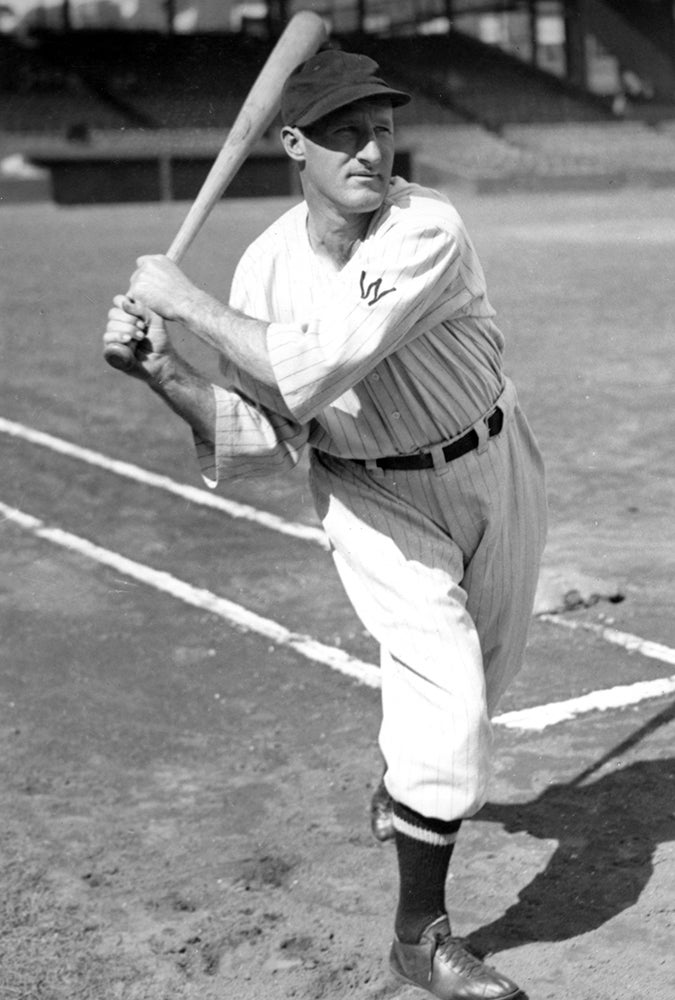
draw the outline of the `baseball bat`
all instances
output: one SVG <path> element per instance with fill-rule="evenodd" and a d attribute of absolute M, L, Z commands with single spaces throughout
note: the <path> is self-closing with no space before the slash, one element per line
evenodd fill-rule
<path fill-rule="evenodd" d="M 293 16 L 277 42 L 247 95 L 235 120 L 187 215 L 167 252 L 167 256 L 175 263 L 179 263 L 206 220 L 214 205 L 218 202 L 254 146 L 272 122 L 279 109 L 282 88 L 287 78 L 296 67 L 315 53 L 326 40 L 327 34 L 322 18 L 310 11 L 301 11 Z M 107 344 L 104 350 L 105 361 L 117 370 L 128 371 L 134 364 L 134 346 L 127 344 Z"/>
<path fill-rule="evenodd" d="M 568 783 L 568 787 L 577 787 L 612 760 L 622 755 L 634 747 L 649 735 L 671 721 L 675 720 L 675 702 L 671 702 L 655 716 L 628 737 L 612 748 Z"/>

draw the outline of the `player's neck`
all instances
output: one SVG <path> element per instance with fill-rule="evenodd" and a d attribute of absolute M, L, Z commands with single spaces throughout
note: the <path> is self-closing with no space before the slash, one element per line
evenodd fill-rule
<path fill-rule="evenodd" d="M 372 213 L 344 217 L 323 214 L 318 217 L 310 212 L 307 221 L 307 232 L 310 245 L 314 253 L 329 263 L 337 270 L 341 270 L 352 257 L 365 237 L 372 217 Z"/>

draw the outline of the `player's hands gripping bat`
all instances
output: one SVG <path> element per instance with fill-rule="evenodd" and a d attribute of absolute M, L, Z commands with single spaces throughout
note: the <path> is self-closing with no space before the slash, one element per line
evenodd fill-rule
<path fill-rule="evenodd" d="M 257 142 L 272 122 L 279 109 L 282 88 L 287 78 L 296 67 L 315 53 L 326 40 L 326 29 L 320 17 L 309 11 L 301 11 L 292 18 L 271 53 L 247 96 L 233 125 L 197 196 L 167 253 L 168 257 L 176 264 L 180 261 L 216 204 Z M 110 338 L 110 317 L 103 356 L 112 367 L 129 372 L 135 364 L 133 343 L 114 342 Z"/>
<path fill-rule="evenodd" d="M 113 307 L 109 310 L 107 324 L 104 336 L 104 357 L 111 346 L 118 353 L 123 346 L 128 349 L 128 363 L 124 369 L 126 373 L 147 381 L 158 375 L 171 351 L 171 347 L 164 320 L 156 314 L 151 313 L 127 295 L 116 295 L 113 300 Z"/>

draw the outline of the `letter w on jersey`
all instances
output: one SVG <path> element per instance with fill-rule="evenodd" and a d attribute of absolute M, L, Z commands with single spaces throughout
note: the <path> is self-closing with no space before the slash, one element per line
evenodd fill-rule
<path fill-rule="evenodd" d="M 361 298 L 367 300 L 369 306 L 373 305 L 386 295 L 396 290 L 395 288 L 386 289 L 381 291 L 382 278 L 379 278 L 367 284 L 367 280 L 366 271 L 361 271 L 360 282 Z"/>

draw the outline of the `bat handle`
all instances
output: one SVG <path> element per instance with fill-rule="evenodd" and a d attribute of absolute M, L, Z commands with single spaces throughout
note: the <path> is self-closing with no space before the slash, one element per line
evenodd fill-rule
<path fill-rule="evenodd" d="M 104 359 L 110 366 L 122 372 L 127 372 L 131 370 L 135 362 L 136 342 L 129 343 L 111 343 L 106 345 L 103 352 Z M 183 248 L 176 245 L 178 241 L 178 236 L 167 252 L 166 256 L 176 264 L 180 264 L 183 254 Z"/>
<path fill-rule="evenodd" d="M 133 340 L 124 343 L 114 342 L 106 344 L 103 351 L 105 361 L 112 367 L 123 372 L 129 372 L 134 367 L 139 340 Z M 149 333 L 154 329 L 163 329 L 164 325 L 162 318 L 155 314 L 151 314 L 151 318 L 145 329 L 145 333 Z"/>
<path fill-rule="evenodd" d="M 130 371 L 135 362 L 135 352 L 134 347 L 128 344 L 118 343 L 110 343 L 105 346 L 104 351 L 104 359 L 110 366 L 120 371 L 125 372 Z"/>

